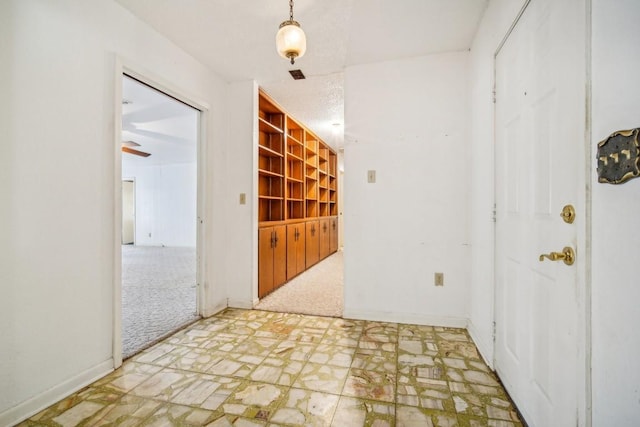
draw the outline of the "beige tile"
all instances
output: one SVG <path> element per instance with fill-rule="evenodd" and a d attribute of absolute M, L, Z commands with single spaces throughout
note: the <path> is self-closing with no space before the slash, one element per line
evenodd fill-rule
<path fill-rule="evenodd" d="M 223 415 L 206 425 L 206 427 L 259 427 L 267 425 L 265 421 L 246 419 L 248 418 L 243 418 L 233 415 Z"/>
<path fill-rule="evenodd" d="M 277 409 L 271 418 L 271 422 L 287 425 L 302 426 L 302 425 L 319 426 L 330 426 L 333 416 L 340 396 L 324 393 L 294 388 L 291 388 L 288 392 L 283 404 Z"/>
<path fill-rule="evenodd" d="M 311 354 L 317 346 L 317 344 L 302 343 L 290 340 L 286 340 L 279 343 L 272 351 L 268 357 L 272 357 L 281 358 L 301 362 L 307 362 Z"/>
<path fill-rule="evenodd" d="M 248 376 L 252 381 L 263 382 L 285 386 L 291 386 L 298 376 L 304 366 L 303 362 L 277 357 L 268 357 Z"/>
<path fill-rule="evenodd" d="M 123 394 L 118 392 L 91 386 L 84 389 L 68 397 L 33 416 L 30 421 L 44 424 L 51 423 L 51 421 L 57 419 L 55 422 L 61 425 L 72 425 L 73 422 L 86 422 L 99 416 L 103 409 L 119 401 Z"/>
<path fill-rule="evenodd" d="M 158 366 L 133 362 L 125 362 L 121 367 L 110 374 L 94 383 L 95 386 L 107 388 L 118 392 L 127 393 L 140 384 L 162 369 L 162 367 Z"/>
<path fill-rule="evenodd" d="M 343 390 L 343 395 L 356 397 L 369 400 L 393 402 L 395 398 L 395 386 L 396 378 L 394 374 L 390 373 L 384 373 L 359 369 L 351 369 Z"/>
<path fill-rule="evenodd" d="M 347 368 L 337 367 L 328 365 L 316 364 L 310 362 L 305 365 L 298 378 L 294 383 L 293 387 L 302 388 L 307 390 L 318 391 L 329 393 L 338 394 L 342 391 L 349 369 Z"/>
<path fill-rule="evenodd" d="M 334 416 L 332 425 L 344 427 L 363 427 L 367 426 L 386 427 L 393 427 L 395 424 L 395 405 L 390 403 L 371 401 L 351 397 L 341 396 Z"/>
<path fill-rule="evenodd" d="M 277 408 L 281 406 L 286 397 L 286 388 L 270 384 L 247 382 L 241 385 L 227 400 L 221 407 L 225 414 L 233 415 L 265 422 L 269 420 Z"/>
<path fill-rule="evenodd" d="M 203 426 L 213 421 L 218 415 L 211 411 L 187 406 L 172 404 L 163 404 L 151 414 L 149 418 L 144 421 L 143 425 L 156 427 L 165 426 Z"/>
<path fill-rule="evenodd" d="M 333 345 L 320 344 L 315 348 L 314 352 L 310 355 L 309 360 L 310 362 L 348 368 L 351 366 L 356 348 L 345 347 Z"/>
<path fill-rule="evenodd" d="M 485 365 L 468 333 L 462 329 L 352 320 L 248 310 L 228 309 L 215 316 L 201 320 L 127 361 L 122 367 L 86 388 L 53 405 L 20 425 L 25 426 L 175 426 L 209 425 L 215 427 L 227 427 L 358 426 L 521 427 L 515 407 L 490 369 Z"/>
<path fill-rule="evenodd" d="M 397 361 L 396 353 L 379 350 L 371 350 L 359 349 L 355 352 L 351 368 L 360 369 L 382 373 L 390 373 L 395 374 L 398 366 Z"/>

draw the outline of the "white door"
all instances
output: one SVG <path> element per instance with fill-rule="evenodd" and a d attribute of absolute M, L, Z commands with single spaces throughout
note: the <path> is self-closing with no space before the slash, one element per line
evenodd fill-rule
<path fill-rule="evenodd" d="M 496 57 L 496 321 L 495 366 L 500 377 L 530 426 L 575 426 L 579 421 L 578 387 L 583 384 L 584 362 L 579 360 L 578 322 L 580 317 L 577 273 L 585 242 L 578 241 L 578 229 L 584 222 L 584 167 L 585 115 L 585 0 L 532 0 Z M 541 254 L 561 251 L 565 246 L 576 250 L 578 261 L 569 267 L 561 261 L 538 261 Z M 579 214 L 573 224 L 565 223 L 560 214 L 565 204 L 573 204 Z"/>

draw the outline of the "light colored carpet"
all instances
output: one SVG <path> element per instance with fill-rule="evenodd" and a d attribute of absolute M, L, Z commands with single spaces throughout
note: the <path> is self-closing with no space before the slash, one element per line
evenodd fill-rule
<path fill-rule="evenodd" d="M 338 252 L 328 257 L 308 270 L 293 279 L 260 301 L 255 308 L 262 310 L 336 317 L 342 317 L 343 313 L 343 253 L 340 249 Z"/>
<path fill-rule="evenodd" d="M 196 248 L 152 247 L 125 245 L 122 248 L 122 335 L 123 357 L 127 358 L 168 334 L 177 330 L 198 318 L 196 304 Z"/>

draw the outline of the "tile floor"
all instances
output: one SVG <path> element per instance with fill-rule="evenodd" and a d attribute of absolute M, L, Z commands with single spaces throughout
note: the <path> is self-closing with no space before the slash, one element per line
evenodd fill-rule
<path fill-rule="evenodd" d="M 130 359 L 118 370 L 24 422 L 22 426 L 138 426 L 335 426 L 447 426 L 521 426 L 515 408 L 494 376 L 483 362 L 466 331 L 459 329 L 340 319 L 250 310 L 228 309 L 215 316 L 200 321 Z"/>

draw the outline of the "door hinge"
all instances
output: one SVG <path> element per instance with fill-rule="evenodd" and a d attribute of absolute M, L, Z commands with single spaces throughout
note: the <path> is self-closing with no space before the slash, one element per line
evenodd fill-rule
<path fill-rule="evenodd" d="M 492 337 L 494 344 L 496 340 L 496 323 L 494 320 L 492 323 Z"/>
<path fill-rule="evenodd" d="M 496 205 L 494 202 L 492 213 L 492 220 L 495 224 L 496 221 L 497 213 Z"/>

